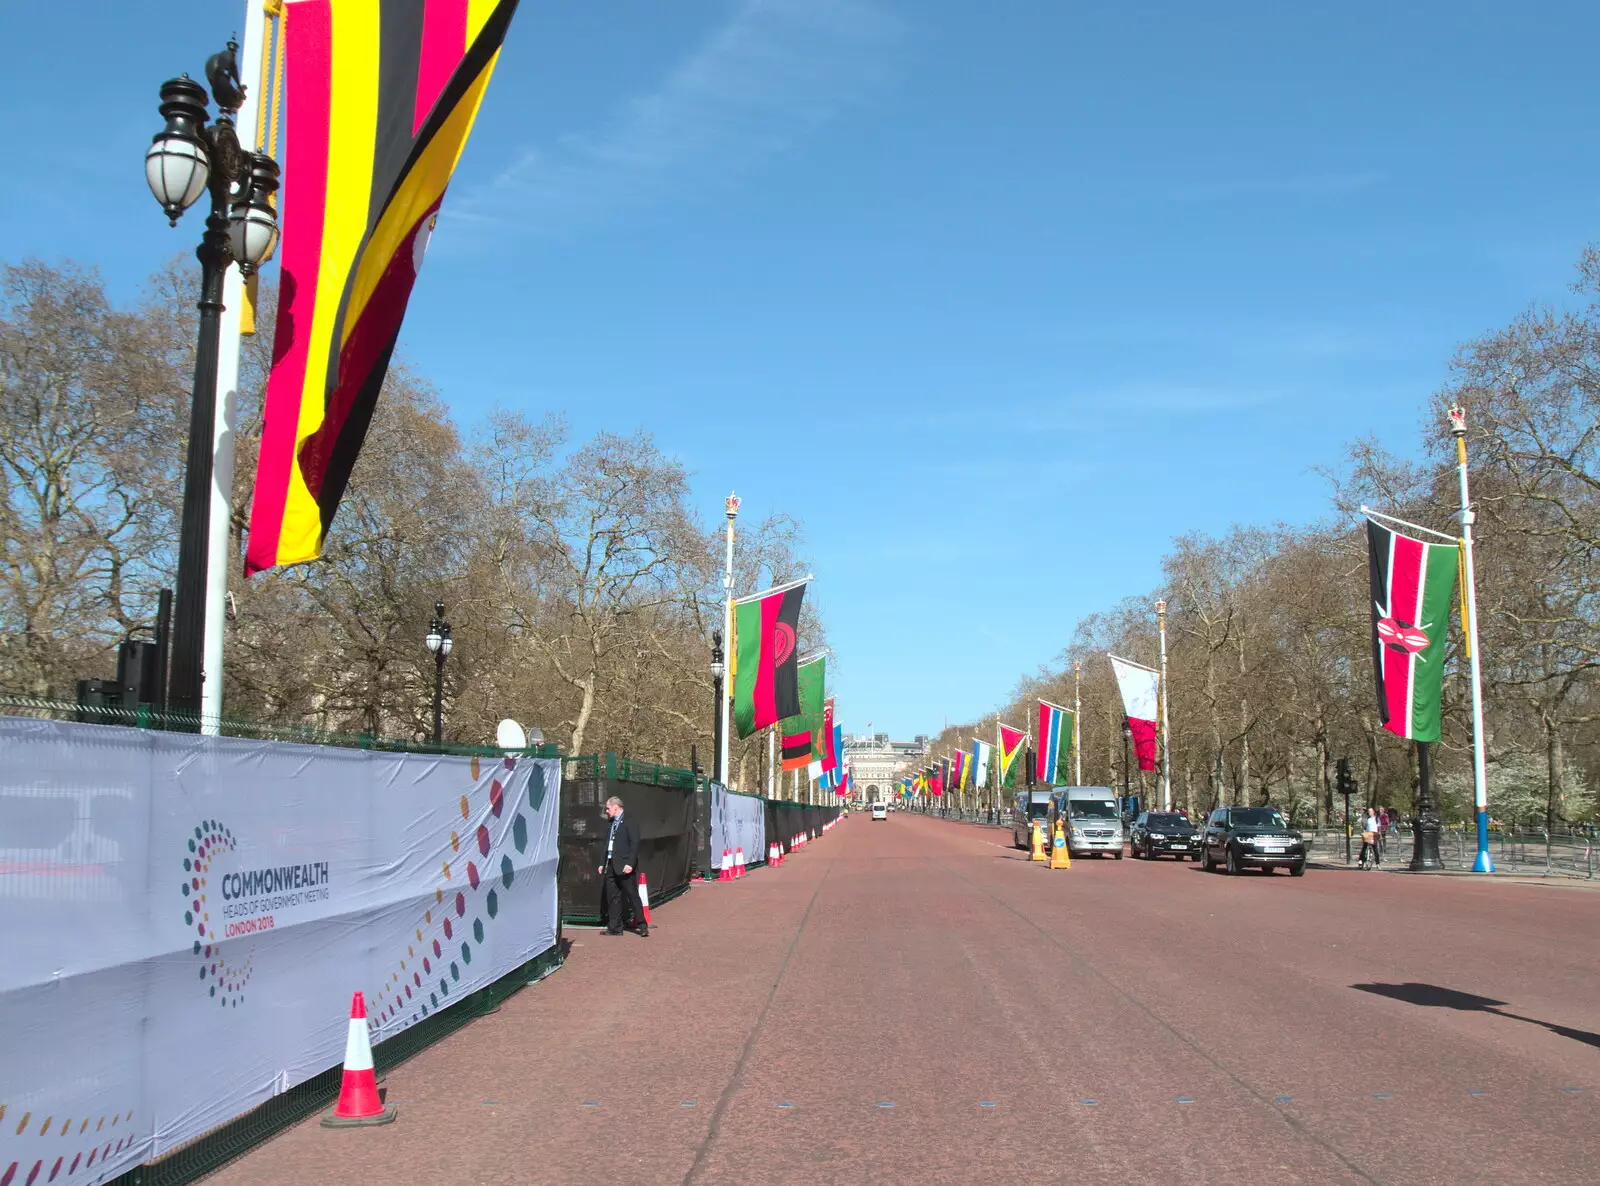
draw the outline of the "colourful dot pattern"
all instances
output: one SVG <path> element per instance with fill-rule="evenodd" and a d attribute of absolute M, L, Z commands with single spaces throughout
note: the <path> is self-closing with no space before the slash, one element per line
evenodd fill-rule
<path fill-rule="evenodd" d="M 515 880 L 515 865 L 509 852 L 496 854 L 490 824 L 511 812 L 510 844 L 519 853 L 526 852 L 529 830 L 520 802 L 507 799 L 507 789 L 518 760 L 505 757 L 487 786 L 486 801 L 477 786 L 479 771 L 474 758 L 473 790 L 458 799 L 459 819 L 440 842 L 448 848 L 448 858 L 442 861 L 431 904 L 423 910 L 402 958 L 397 956 L 384 983 L 369 998 L 369 1026 L 377 1030 L 400 1021 L 412 1023 L 449 1004 L 452 993 L 458 992 L 463 971 L 483 949 L 489 925 L 501 914 L 503 893 Z M 527 806 L 538 812 L 545 796 L 543 771 L 535 767 L 528 782 Z M 474 801 L 488 816 L 474 825 Z"/>
<path fill-rule="evenodd" d="M 252 975 L 252 957 L 248 955 L 241 961 L 230 963 L 224 954 L 220 928 L 213 926 L 208 909 L 208 875 L 220 853 L 236 851 L 236 843 L 229 829 L 216 820 L 205 820 L 194 828 L 182 858 L 185 925 L 195 929 L 192 951 L 198 966 L 198 978 L 207 990 L 208 999 L 216 1000 L 221 1008 L 237 1007 L 244 998 L 243 990 Z"/>
<path fill-rule="evenodd" d="M 26 1186 L 69 1179 L 81 1169 L 85 1171 L 84 1180 L 103 1180 L 105 1164 L 135 1144 L 140 1137 L 131 1122 L 134 1112 L 130 1110 L 112 1115 L 59 1117 L 52 1115 L 41 1117 L 31 1111 L 23 1112 L 15 1127 L 13 1135 L 22 1136 L 37 1125 L 34 1136 L 62 1139 L 69 1147 L 56 1156 L 39 1158 L 30 1167 L 26 1162 L 14 1160 L 8 1164 L 0 1163 L 0 1186 Z M 80 1138 L 92 1134 L 93 1147 L 83 1149 Z M 0 1126 L 6 1123 L 7 1105 L 0 1102 Z M 103 1169 L 92 1176 L 89 1172 L 98 1162 Z"/>

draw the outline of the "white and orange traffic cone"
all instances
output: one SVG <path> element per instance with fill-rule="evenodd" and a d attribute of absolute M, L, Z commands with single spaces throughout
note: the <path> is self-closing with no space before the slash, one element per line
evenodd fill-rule
<path fill-rule="evenodd" d="M 641 868 L 638 883 L 643 923 L 647 927 L 651 925 L 647 880 L 644 872 Z"/>
<path fill-rule="evenodd" d="M 725 882 L 731 879 L 731 862 L 729 850 L 725 848 L 722 853 L 720 867 L 717 882 Z"/>
<path fill-rule="evenodd" d="M 378 1092 L 363 993 L 358 991 L 353 995 L 340 1092 L 336 1108 L 322 1117 L 322 1126 L 333 1128 L 369 1126 L 391 1123 L 396 1117 L 396 1107 L 386 1107 Z"/>
<path fill-rule="evenodd" d="M 734 874 L 735 878 L 742 878 L 745 873 L 745 860 L 742 846 L 739 846 L 736 850 L 734 866 Z"/>

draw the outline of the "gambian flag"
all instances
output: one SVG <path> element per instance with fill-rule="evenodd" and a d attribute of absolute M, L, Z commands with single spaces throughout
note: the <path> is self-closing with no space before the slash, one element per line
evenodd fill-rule
<path fill-rule="evenodd" d="M 1016 729 L 997 723 L 1000 761 L 1000 780 L 1002 785 L 1015 785 L 1011 773 L 1016 759 L 1023 751 L 1026 735 L 1025 731 Z"/>
<path fill-rule="evenodd" d="M 1155 769 L 1157 757 L 1157 737 L 1159 713 L 1159 672 L 1116 656 L 1108 656 L 1112 663 L 1121 694 L 1139 768 L 1147 772 Z"/>
<path fill-rule="evenodd" d="M 1073 712 L 1057 705 L 1039 700 L 1039 718 L 1037 772 L 1038 781 L 1053 784 L 1062 783 L 1060 763 L 1069 758 L 1073 741 Z"/>
<path fill-rule="evenodd" d="M 1384 727 L 1400 737 L 1432 743 L 1441 739 L 1441 692 L 1448 622 L 1459 562 L 1458 545 L 1418 541 L 1368 518 L 1373 662 L 1380 715 Z"/>
<path fill-rule="evenodd" d="M 805 581 L 750 596 L 735 603 L 735 635 L 734 719 L 739 737 L 744 738 L 782 718 L 799 715 L 801 708 L 798 685 L 797 626 L 805 590 Z"/>
<path fill-rule="evenodd" d="M 246 556 L 247 574 L 318 557 L 366 435 L 435 218 L 491 76 L 517 0 L 288 0 L 284 20 L 286 111 L 285 181 L 278 316 Z"/>

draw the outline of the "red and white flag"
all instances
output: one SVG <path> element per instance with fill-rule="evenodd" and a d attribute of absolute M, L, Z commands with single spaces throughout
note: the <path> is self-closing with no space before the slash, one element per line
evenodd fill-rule
<path fill-rule="evenodd" d="M 1159 671 L 1112 655 L 1111 660 L 1122 697 L 1126 716 L 1130 727 L 1139 768 L 1145 771 L 1154 770 L 1156 765 L 1159 691 Z"/>

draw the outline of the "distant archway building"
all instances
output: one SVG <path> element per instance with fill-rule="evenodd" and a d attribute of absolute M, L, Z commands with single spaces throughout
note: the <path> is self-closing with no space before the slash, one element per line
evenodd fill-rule
<path fill-rule="evenodd" d="M 930 737 L 920 734 L 909 741 L 891 741 L 889 733 L 845 737 L 845 753 L 850 762 L 852 779 L 857 792 L 866 803 L 885 802 L 897 795 L 900 778 L 906 774 L 914 759 L 926 755 Z"/>

